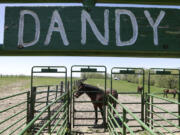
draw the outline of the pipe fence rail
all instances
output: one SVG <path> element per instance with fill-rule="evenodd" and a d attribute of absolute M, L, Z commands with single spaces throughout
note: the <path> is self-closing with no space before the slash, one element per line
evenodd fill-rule
<path fill-rule="evenodd" d="M 163 135 L 166 133 L 173 135 L 175 135 L 175 133 L 180 131 L 180 116 L 178 108 L 179 105 L 180 107 L 180 102 L 174 101 L 176 100 L 172 100 L 159 96 L 158 96 L 154 94 L 147 94 L 146 96 L 145 111 L 146 115 L 145 119 L 145 123 L 152 129 L 162 135 Z M 177 109 L 175 110 L 170 110 L 166 109 L 166 107 L 167 105 L 176 106 Z M 158 103 L 161 101 L 161 104 Z M 180 96 L 180 93 L 179 94 Z"/>
<path fill-rule="evenodd" d="M 108 121 L 107 124 L 108 129 L 110 134 L 115 135 L 120 135 L 118 134 L 126 135 L 127 133 L 133 135 L 135 135 L 135 132 L 130 128 L 128 124 L 128 120 L 130 117 L 134 119 L 140 124 L 143 129 L 151 135 L 158 135 L 152 130 L 142 121 L 134 114 L 124 105 L 122 104 L 110 94 L 109 96 L 108 94 L 108 100 L 107 117 Z M 122 117 L 118 112 L 115 108 L 114 108 L 112 104 L 114 102 L 116 102 L 118 106 L 122 109 L 123 112 Z"/>
<path fill-rule="evenodd" d="M 59 97 L 55 100 L 42 109 L 42 111 L 35 116 L 33 120 L 30 121 L 27 125 L 18 135 L 24 135 L 26 133 L 31 133 L 36 135 L 40 135 L 41 134 L 46 130 L 47 130 L 49 134 L 54 133 L 56 133 L 58 135 L 64 135 L 67 131 L 68 133 L 68 93 L 66 92 L 61 96 Z M 34 127 L 36 122 L 41 118 L 41 116 L 47 112 L 49 112 L 52 107 L 57 103 L 59 103 L 59 101 L 61 101 L 61 105 L 56 111 L 54 114 L 48 113 L 48 120 L 41 125 L 41 128 L 37 129 L 35 133 L 33 132 L 32 131 Z M 57 119 L 57 121 L 53 122 L 54 119 Z"/>
<path fill-rule="evenodd" d="M 13 95 L 1 98 L 0 99 L 0 108 L 1 106 L 0 115 L 0 134 L 9 135 L 18 135 L 16 134 L 25 127 L 26 123 L 28 123 L 27 117 L 28 115 L 28 109 L 29 109 L 28 105 L 28 101 L 30 93 L 31 92 L 22 92 Z"/>

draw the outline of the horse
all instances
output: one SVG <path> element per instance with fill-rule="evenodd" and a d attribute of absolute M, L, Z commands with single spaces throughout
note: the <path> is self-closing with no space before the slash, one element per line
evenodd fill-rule
<path fill-rule="evenodd" d="M 111 92 L 110 90 L 106 90 L 106 92 L 99 88 L 88 84 L 80 83 L 78 87 L 78 89 L 76 93 L 75 92 L 75 97 L 78 98 L 83 94 L 86 93 L 88 95 L 92 102 L 95 112 L 95 120 L 94 124 L 96 128 L 98 120 L 98 113 L 97 111 L 99 107 L 103 120 L 103 121 L 101 125 L 105 125 L 105 120 L 103 108 L 108 103 L 104 103 L 104 98 L 106 98 L 106 95 L 110 94 Z M 116 90 L 112 90 L 112 96 L 116 98 L 117 100 L 118 98 L 118 94 Z M 112 103 L 114 108 L 116 108 L 116 102 L 114 102 Z"/>
<path fill-rule="evenodd" d="M 174 99 L 176 96 L 177 90 L 175 89 L 165 89 L 163 90 L 164 92 L 164 98 L 166 96 L 167 99 L 168 95 L 167 97 L 168 94 L 173 94 Z"/>
<path fill-rule="evenodd" d="M 137 89 L 137 93 L 142 93 L 143 89 L 143 87 L 142 86 L 138 86 Z"/>

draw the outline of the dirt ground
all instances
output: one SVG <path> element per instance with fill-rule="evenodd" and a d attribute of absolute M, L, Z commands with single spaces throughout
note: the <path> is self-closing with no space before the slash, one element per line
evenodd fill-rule
<path fill-rule="evenodd" d="M 25 126 L 26 120 L 27 108 L 26 110 L 27 105 L 26 100 L 27 102 L 27 94 L 23 94 L 23 95 L 18 96 L 7 99 L 2 100 L 2 102 L 0 99 L 0 111 L 4 110 L 17 104 L 24 102 L 24 103 L 14 108 L 4 112 L 0 113 L 0 122 L 5 120 L 6 119 L 10 118 L 8 117 L 13 117 L 11 118 L 2 124 L 0 124 L 0 131 L 1 131 L 10 126 L 11 124 L 12 126 L 6 131 L 0 134 L 5 135 L 11 134 L 18 126 L 20 128 L 12 135 L 17 135 L 18 131 L 22 130 Z M 8 87 L 10 87 L 14 89 L 10 91 L 8 88 L 2 89 L 1 89 L 0 93 L 0 98 L 1 98 L 12 95 L 23 92 L 24 91 L 20 90 L 16 87 L 17 85 L 18 84 L 12 84 L 12 85 Z M 23 85 L 24 84 L 20 84 L 18 85 Z M 13 115 L 16 115 L 14 118 Z M 13 124 L 15 125 L 13 126 L 12 124 Z"/>
<path fill-rule="evenodd" d="M 98 135 L 104 134 L 105 135 L 109 133 L 103 131 L 105 130 L 102 129 L 97 129 L 89 126 L 83 126 L 81 127 L 74 127 L 73 130 L 76 131 L 86 132 L 87 134 Z M 140 102 L 141 100 L 141 98 L 136 95 L 118 95 L 118 99 L 120 103 L 135 102 Z M 92 103 L 75 103 L 75 108 L 77 111 L 79 110 L 84 111 L 89 110 L 93 111 L 94 109 Z M 134 119 L 129 115 L 127 115 L 129 120 L 128 125 L 129 126 L 136 126 L 131 128 L 134 130 L 132 131 L 137 132 L 137 134 L 143 134 L 142 130 L 138 122 L 130 119 Z M 75 115 L 76 118 L 95 118 L 95 114 L 94 112 L 76 112 Z M 164 108 L 170 112 L 177 112 L 178 110 L 178 106 L 176 105 L 170 104 L 162 104 L 157 106 Z M 126 104 L 126 106 L 130 111 L 135 112 L 141 112 L 141 105 L 139 104 Z M 89 125 L 94 124 L 94 120 L 76 120 L 75 119 L 74 124 L 81 124 L 81 125 L 85 124 Z M 90 100 L 88 96 L 84 94 L 85 95 L 83 95 L 77 99 L 74 100 L 78 101 L 88 101 Z M 176 128 L 169 127 L 168 129 L 176 135 L 180 135 L 180 130 Z M 165 118 L 171 119 L 176 118 L 166 113 L 162 113 L 161 112 L 160 117 L 167 119 Z M 157 128 L 156 129 L 157 132 L 158 130 L 165 133 L 166 132 L 163 128 L 159 127 Z M 159 121 L 158 123 L 161 125 L 168 125 L 168 123 L 167 122 Z M 176 120 L 171 120 L 172 123 L 176 125 L 178 125 L 178 121 Z M 117 110 L 122 113 L 122 108 L 117 105 Z M 135 113 L 135 114 L 139 119 L 141 118 L 141 114 L 139 113 Z M 160 112 L 160 110 L 155 108 L 154 107 L 154 111 L 156 111 Z M 156 100 L 153 102 L 162 102 L 162 100 Z M 100 120 L 99 119 L 98 124 L 102 124 L 102 120 Z M 98 116 L 98 118 L 101 118 L 101 115 L 99 111 Z M 158 118 L 155 116 L 154 114 L 154 118 Z M 138 133 L 140 131 L 142 133 Z M 176 115 L 178 115 L 177 113 Z"/>
<path fill-rule="evenodd" d="M 78 127 L 74 126 L 73 131 L 76 131 L 83 132 L 88 135 L 106 135 L 110 134 L 108 132 L 104 132 L 104 128 L 94 128 L 90 126 L 86 126 Z M 18 96 L 18 98 L 13 98 L 4 100 L 0 102 L 0 111 L 11 106 L 11 105 L 16 104 L 22 102 L 26 100 L 26 95 L 21 95 L 23 96 Z M 120 103 L 129 102 L 140 102 L 140 97 L 133 95 L 119 95 L 118 99 Z M 26 104 L 19 106 L 11 111 L 8 111 L 8 113 L 0 113 L 0 121 L 1 121 L 9 117 L 9 116 L 17 113 L 25 108 L 26 108 Z M 90 111 L 94 111 L 92 103 L 76 103 L 75 105 L 75 109 L 81 111 L 92 110 Z M 10 91 L 7 89 L 1 90 L 1 93 L 0 98 L 15 94 L 16 93 L 22 92 L 23 91 L 16 88 L 16 84 L 12 84 L 13 89 L 14 90 Z M 76 118 L 95 118 L 95 116 L 94 112 L 76 112 L 75 115 Z M 13 119 L 9 120 L 5 123 L 0 125 L 0 131 L 4 129 L 9 125 L 11 125 L 16 119 L 16 121 L 21 118 L 22 118 L 22 115 L 26 115 L 26 111 L 20 115 L 18 115 Z M 178 109 L 177 105 L 161 104 L 163 105 L 157 105 L 161 107 L 162 107 L 171 112 L 171 111 L 175 112 L 179 110 Z M 129 104 L 131 105 L 126 105 L 129 110 L 135 112 L 140 112 L 141 110 L 141 105 Z M 91 120 L 76 120 L 75 119 L 74 124 L 78 124 L 85 125 L 83 124 L 93 125 L 94 123 L 94 119 Z M 131 126 L 138 126 L 132 128 L 134 132 L 141 131 L 141 127 L 137 127 L 140 125 L 137 122 L 129 120 L 128 125 Z M 84 95 L 75 100 L 80 101 L 88 101 L 90 100 L 88 96 L 84 94 Z M 180 130 L 176 128 L 167 128 L 171 131 L 176 135 L 180 135 Z M 173 119 L 174 117 L 166 113 L 167 114 L 158 114 L 163 118 L 171 118 Z M 6 132 L 2 133 L 2 135 L 6 135 L 12 132 L 14 128 L 12 128 Z M 168 125 L 168 123 L 159 121 L 160 126 L 161 125 Z M 178 124 L 178 120 L 172 120 L 171 122 L 176 125 Z M 122 108 L 118 106 L 117 108 L 118 112 L 122 112 Z M 165 132 L 163 128 L 158 128 L 155 130 L 161 130 L 159 131 Z M 140 113 L 136 113 L 136 117 L 140 118 Z M 98 120 L 98 124 L 102 124 L 102 120 Z M 100 111 L 98 114 L 98 118 L 101 118 Z M 162 102 L 161 100 L 157 100 L 154 102 Z M 21 124 L 27 120 L 25 119 L 23 120 L 22 120 Z M 24 128 L 22 125 L 18 131 Z M 128 114 L 128 119 L 133 119 L 129 116 Z M 157 109 L 155 109 L 155 111 L 160 111 Z M 22 84 L 24 83 L 20 84 L 18 85 L 24 85 Z M 14 135 L 18 134 L 16 132 Z M 138 133 L 136 133 L 140 135 L 142 134 Z M 156 116 L 153 117 L 156 118 Z M 15 125 L 18 126 L 18 124 Z"/>

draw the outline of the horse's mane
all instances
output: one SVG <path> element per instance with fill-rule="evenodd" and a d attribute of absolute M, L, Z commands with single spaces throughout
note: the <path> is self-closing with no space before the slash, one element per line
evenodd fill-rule
<path fill-rule="evenodd" d="M 104 91 L 99 88 L 95 86 L 87 84 L 83 84 L 85 88 L 86 87 L 88 90 L 97 91 L 102 91 L 102 92 Z"/>

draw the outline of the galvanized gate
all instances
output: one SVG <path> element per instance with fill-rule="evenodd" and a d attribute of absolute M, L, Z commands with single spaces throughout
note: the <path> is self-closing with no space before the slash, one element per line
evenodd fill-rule
<path fill-rule="evenodd" d="M 95 118 L 91 116 L 93 115 L 91 113 L 89 116 L 88 112 L 89 113 L 95 112 L 94 108 L 87 109 L 87 104 L 92 105 L 93 102 L 97 102 L 96 101 L 92 101 L 88 99 L 83 100 L 75 98 L 75 96 L 74 95 L 77 90 L 77 87 L 73 87 L 71 83 L 71 90 L 72 102 L 71 109 L 72 117 L 71 121 L 72 121 L 71 125 L 74 127 L 81 126 L 94 126 L 94 124 Z M 99 74 L 103 75 L 103 80 L 104 80 L 100 86 L 98 86 L 106 92 L 106 71 L 107 73 L 106 68 L 105 66 L 87 65 L 75 65 L 71 67 L 71 81 L 72 82 L 76 80 L 80 80 L 77 82 L 77 86 L 79 82 L 82 81 L 85 83 L 87 83 L 93 85 L 98 84 L 97 83 L 96 81 L 95 84 L 93 84 L 94 80 L 90 79 L 91 78 L 86 77 L 86 74 L 91 73 Z M 82 106 L 82 104 L 85 104 L 85 108 L 79 108 L 77 107 Z M 104 105 L 103 109 L 104 113 L 106 112 L 106 108 Z M 94 122 L 92 123 L 93 122 L 86 123 L 87 120 L 92 121 Z M 105 114 L 103 119 L 105 119 L 106 114 Z M 90 91 L 94 93 L 96 92 L 94 91 Z M 104 100 L 103 102 L 105 102 L 105 97 Z M 81 75 L 81 79 L 79 79 L 80 77 Z M 103 118 L 99 118 L 97 119 L 101 119 Z M 77 122 L 80 121 L 82 122 Z M 96 77 L 95 79 L 97 79 Z M 86 82 L 84 82 L 85 80 Z M 100 112 L 99 110 L 98 112 Z"/>
<path fill-rule="evenodd" d="M 144 70 L 143 68 L 136 68 L 118 67 L 113 67 L 111 70 L 111 89 L 117 89 L 118 91 L 118 96 L 120 103 L 124 104 L 128 108 L 133 105 L 135 106 L 131 109 L 130 109 L 134 114 L 139 115 L 138 118 L 142 120 L 144 123 L 144 86 L 145 88 L 144 81 L 145 77 Z M 134 124 L 129 126 L 130 127 L 143 127 L 138 123 Z M 131 117 L 132 118 L 128 118 L 129 123 L 131 123 L 131 121 L 136 121 L 135 119 Z M 123 114 L 123 110 L 118 109 L 119 113 L 120 114 L 122 115 Z M 136 97 L 137 101 L 135 101 L 130 97 Z M 123 97 L 126 97 L 124 98 L 128 100 L 126 101 L 124 101 Z M 127 87 L 126 87 L 128 84 L 128 90 Z M 133 95 L 134 96 L 129 96 L 129 95 Z M 138 87 L 140 88 L 138 91 Z M 138 83 L 135 85 L 133 84 Z M 132 84 L 133 86 L 131 86 Z M 132 87 L 132 89 L 130 88 Z M 133 82 L 134 81 L 136 82 Z"/>

